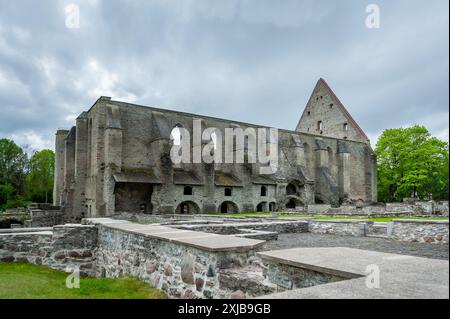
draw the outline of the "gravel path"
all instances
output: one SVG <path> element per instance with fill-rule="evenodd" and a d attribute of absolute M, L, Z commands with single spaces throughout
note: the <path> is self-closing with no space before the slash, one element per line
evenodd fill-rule
<path fill-rule="evenodd" d="M 417 256 L 438 259 L 443 259 L 448 260 L 449 252 L 449 245 L 439 245 L 423 243 L 414 243 L 397 241 L 380 238 L 357 237 L 329 235 L 306 233 L 296 233 L 294 234 L 279 234 L 278 240 L 266 243 L 264 250 L 271 250 L 292 248 L 299 247 L 348 247 L 383 252 Z"/>

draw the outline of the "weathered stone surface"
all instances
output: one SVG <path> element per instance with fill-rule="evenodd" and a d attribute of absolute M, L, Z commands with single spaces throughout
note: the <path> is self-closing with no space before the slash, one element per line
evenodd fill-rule
<path fill-rule="evenodd" d="M 164 275 L 167 276 L 172 276 L 172 267 L 169 263 L 165 263 L 164 266 Z"/>
<path fill-rule="evenodd" d="M 416 242 L 421 242 L 437 244 L 449 244 L 449 221 L 438 221 L 432 220 L 428 221 L 418 220 L 398 220 L 394 220 L 393 223 L 391 237 L 396 240 Z"/>
<path fill-rule="evenodd" d="M 0 262 L 13 262 L 15 258 L 14 257 L 12 253 L 8 251 L 0 250 Z"/>
<path fill-rule="evenodd" d="M 278 170 L 274 176 L 261 177 L 254 174 L 259 165 L 237 164 L 212 169 L 209 163 L 177 165 L 170 161 L 170 152 L 173 142 L 171 131 L 176 125 L 192 131 L 193 120 L 200 121 L 202 130 L 213 126 L 225 137 L 225 129 L 256 129 L 254 125 L 234 122 L 222 119 L 146 107 L 115 101 L 105 97 L 99 98 L 90 109 L 77 118 L 76 125 L 69 130 L 58 130 L 55 143 L 56 159 L 55 190 L 54 201 L 62 207 L 65 219 L 80 219 L 84 216 L 112 216 L 117 212 L 124 212 L 136 215 L 144 215 L 156 212 L 161 214 L 210 212 L 271 211 L 280 208 L 302 209 L 306 205 L 315 203 L 316 198 L 326 204 L 338 205 L 339 201 L 345 198 L 366 203 L 376 202 L 376 159 L 365 135 L 323 80 L 320 79 L 295 131 L 278 130 Z M 204 144 L 191 146 L 191 152 L 201 151 Z M 248 149 L 248 145 L 235 145 L 235 152 L 241 148 Z M 230 194 L 225 194 L 224 187 L 233 189 Z M 86 178 L 86 171 L 91 172 L 92 178 Z M 295 186 L 288 189 L 288 182 Z"/>
<path fill-rule="evenodd" d="M 197 291 L 202 291 L 204 286 L 204 279 L 200 277 L 198 277 L 195 279 L 195 283 Z"/>
<path fill-rule="evenodd" d="M 246 296 L 244 292 L 240 290 L 239 290 L 232 292 L 230 295 L 230 299 L 246 299 Z"/>
<path fill-rule="evenodd" d="M 147 274 L 151 274 L 155 272 L 156 271 L 158 267 L 158 263 L 156 262 L 151 262 L 147 264 L 146 269 Z"/>
<path fill-rule="evenodd" d="M 194 284 L 194 271 L 195 273 L 194 266 L 194 261 L 193 257 L 187 254 L 183 257 L 183 259 L 181 263 L 181 277 L 183 281 L 184 282 L 190 284 Z"/>

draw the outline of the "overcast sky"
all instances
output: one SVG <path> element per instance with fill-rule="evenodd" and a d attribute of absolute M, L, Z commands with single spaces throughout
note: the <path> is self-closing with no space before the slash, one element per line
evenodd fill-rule
<path fill-rule="evenodd" d="M 72 126 L 77 115 L 91 106 L 100 95 L 110 96 L 114 99 L 294 130 L 317 80 L 323 76 L 374 144 L 383 129 L 410 125 L 416 123 L 425 125 L 434 135 L 448 141 L 449 85 L 449 0 L 416 1 L 410 0 L 369 1 L 347 0 L 219 0 L 139 0 L 122 1 L 80 0 L 76 1 L 44 0 L 38 1 L 0 0 L 0 137 L 11 137 L 20 145 L 28 145 L 34 149 L 53 148 L 55 130 Z M 366 5 L 376 3 L 380 9 L 380 29 L 366 28 Z M 80 16 L 79 29 L 74 22 L 70 4 L 78 4 Z"/>

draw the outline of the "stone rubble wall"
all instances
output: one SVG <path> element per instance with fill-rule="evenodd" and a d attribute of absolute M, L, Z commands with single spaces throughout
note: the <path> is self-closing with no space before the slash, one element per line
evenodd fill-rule
<path fill-rule="evenodd" d="M 52 232 L 45 228 L 37 228 L 33 231 L 23 232 L 20 228 L 16 231 L 9 230 L 4 232 L 0 232 L 0 261 L 9 262 L 27 262 L 40 265 L 45 265 L 57 270 L 66 271 L 72 271 L 76 265 L 79 268 L 80 274 L 92 276 L 96 274 L 95 263 L 95 252 L 97 245 L 97 227 L 88 225 L 67 224 L 53 227 Z"/>
<path fill-rule="evenodd" d="M 431 220 L 427 221 L 417 220 L 394 220 L 390 236 L 393 239 L 402 241 L 431 243 L 436 244 L 449 244 L 449 221 L 435 221 Z"/>
<path fill-rule="evenodd" d="M 10 229 L 0 231 L 0 262 L 26 262 L 43 265 L 63 271 L 72 271 L 75 266 L 79 267 L 81 274 L 100 277 L 134 276 L 165 292 L 170 296 L 176 298 L 217 298 L 254 297 L 288 289 L 305 287 L 342 280 L 340 277 L 261 260 L 256 254 L 258 248 L 246 249 L 216 250 L 197 246 L 181 241 L 180 237 L 175 241 L 149 235 L 145 230 L 140 231 L 132 230 L 144 226 L 130 223 L 130 230 L 115 228 L 106 224 L 93 225 L 68 224 L 45 228 L 16 230 Z M 395 220 L 385 226 L 389 237 L 396 240 L 443 244 L 448 244 L 448 221 Z M 283 225 L 285 231 L 305 232 L 351 236 L 365 236 L 373 226 L 371 221 L 339 220 L 306 220 L 293 223 L 288 222 Z M 213 223 L 199 226 L 206 227 L 224 226 Z M 272 230 L 282 227 L 280 223 L 274 223 Z M 261 225 L 263 231 L 271 228 L 267 225 Z M 189 230 L 198 225 L 190 224 Z M 241 228 L 235 227 L 238 231 L 242 232 Z M 179 233 L 179 229 L 172 230 Z"/>
<path fill-rule="evenodd" d="M 64 222 L 64 216 L 62 212 L 58 210 L 46 210 L 36 209 L 32 209 L 30 210 L 30 214 L 31 220 L 30 227 L 47 227 L 56 225 L 61 224 Z"/>
<path fill-rule="evenodd" d="M 42 264 L 45 257 L 48 251 L 51 251 L 52 239 L 52 235 L 51 231 L 43 231 L 41 232 L 32 232 L 24 233 L 14 232 L 0 233 L 0 262 L 29 262 L 35 264 Z"/>
<path fill-rule="evenodd" d="M 278 292 L 282 291 L 309 287 L 349 279 L 351 279 L 339 276 L 316 271 L 308 269 L 289 265 L 267 260 L 263 260 L 264 265 L 266 266 L 263 274 L 267 281 L 276 285 L 276 289 Z"/>
<path fill-rule="evenodd" d="M 303 220 L 298 221 L 274 221 L 252 222 L 242 221 L 230 223 L 219 223 L 197 224 L 190 224 L 172 225 L 171 227 L 182 229 L 186 229 L 219 234 L 238 234 L 242 233 L 242 229 L 282 233 L 297 233 L 308 232 L 308 222 Z"/>
<path fill-rule="evenodd" d="M 115 229 L 102 225 L 99 228 L 99 243 L 97 254 L 98 275 L 106 277 L 119 277 L 125 275 L 136 277 L 167 293 L 170 297 L 191 299 L 196 298 L 229 298 L 234 292 L 220 281 L 222 271 L 233 268 L 244 267 L 254 254 L 254 251 L 245 252 L 231 251 L 209 251 L 172 242 L 161 240 L 147 236 Z M 261 285 L 262 289 L 252 292 L 261 295 L 265 285 Z"/>
<path fill-rule="evenodd" d="M 309 232 L 313 233 L 326 234 L 340 235 L 347 236 L 366 236 L 370 222 L 370 221 L 341 220 L 309 220 Z"/>

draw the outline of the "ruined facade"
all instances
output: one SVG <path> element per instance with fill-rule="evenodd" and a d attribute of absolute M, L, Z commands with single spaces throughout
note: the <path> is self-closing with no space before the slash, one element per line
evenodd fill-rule
<path fill-rule="evenodd" d="M 192 132 L 194 119 L 201 121 L 201 128 L 215 127 L 222 132 L 226 128 L 259 128 L 252 124 L 114 101 L 107 97 L 100 97 L 92 107 L 77 118 L 76 125 L 69 130 L 58 130 L 56 134 L 56 155 L 54 197 L 54 204 L 62 207 L 68 220 L 77 220 L 83 217 L 110 216 L 124 212 L 149 214 L 198 213 L 283 210 L 287 208 L 298 209 L 314 203 L 320 203 L 338 206 L 344 203 L 359 202 L 367 205 L 376 201 L 376 159 L 367 137 L 322 78 L 317 84 L 295 131 L 280 129 L 278 133 L 278 168 L 272 175 L 260 175 L 258 163 L 230 164 L 223 163 L 173 164 L 169 154 L 173 143 L 173 129 L 180 126 Z"/>

